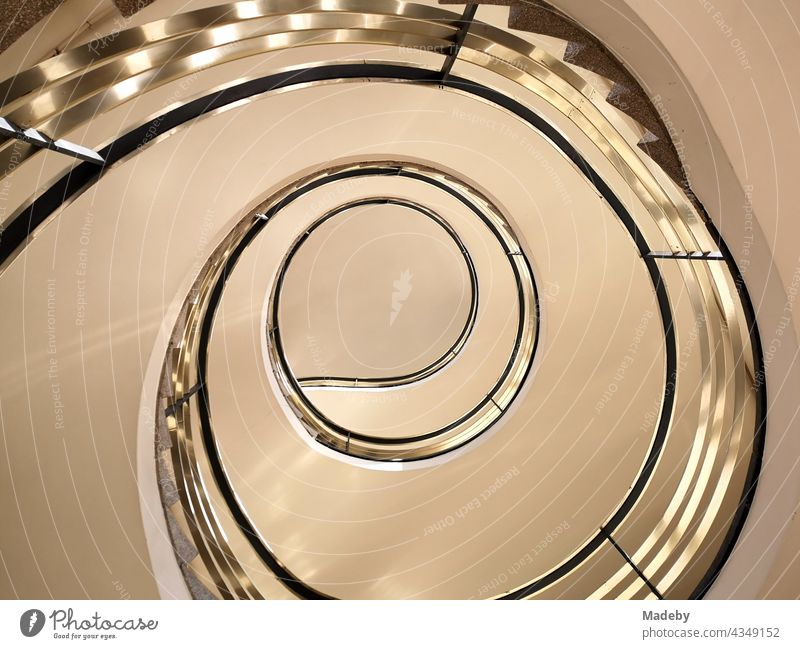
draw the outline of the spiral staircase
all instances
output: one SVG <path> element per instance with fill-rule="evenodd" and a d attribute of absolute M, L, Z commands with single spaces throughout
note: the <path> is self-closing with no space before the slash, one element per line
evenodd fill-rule
<path fill-rule="evenodd" d="M 794 320 L 780 326 L 793 284 L 783 284 L 748 197 L 744 220 L 729 217 L 719 201 L 747 191 L 727 167 L 709 174 L 700 161 L 725 153 L 715 133 L 687 155 L 676 127 L 684 95 L 647 91 L 635 51 L 623 61 L 605 30 L 628 34 L 613 18 L 634 10 L 622 1 L 616 13 L 571 2 L 410 3 L 391 0 L 252 0 L 227 4 L 158 0 L 121 21 L 116 13 L 82 28 L 42 61 L 3 71 L 0 164 L 4 174 L 0 274 L 4 365 L 0 387 L 4 441 L 2 591 L 8 597 L 192 597 L 197 599 L 356 598 L 573 598 L 669 599 L 784 595 L 792 573 L 796 484 Z M 21 45 L 0 56 L 28 64 Z M 782 365 L 768 341 L 780 330 Z"/>

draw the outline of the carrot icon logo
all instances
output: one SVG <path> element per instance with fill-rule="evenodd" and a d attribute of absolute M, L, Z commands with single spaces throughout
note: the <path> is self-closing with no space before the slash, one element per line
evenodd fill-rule
<path fill-rule="evenodd" d="M 23 635 L 27 637 L 32 637 L 38 634 L 43 628 L 45 621 L 45 617 L 43 612 L 37 609 L 30 609 L 22 614 L 20 621 L 20 629 Z"/>

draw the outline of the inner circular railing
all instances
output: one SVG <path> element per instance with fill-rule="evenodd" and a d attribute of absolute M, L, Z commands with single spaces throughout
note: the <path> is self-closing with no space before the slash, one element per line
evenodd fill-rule
<path fill-rule="evenodd" d="M 536 295 L 530 267 L 508 223 L 484 201 L 485 211 L 470 197 L 475 191 L 462 185 L 452 191 L 482 225 L 493 244 L 499 247 L 513 273 L 516 294 L 517 330 L 508 362 L 495 380 L 488 382 L 482 399 L 447 425 L 413 435 L 377 435 L 351 429 L 336 422 L 309 398 L 309 389 L 350 390 L 362 391 L 395 389 L 422 382 L 447 369 L 465 345 L 474 329 L 480 293 L 479 280 L 470 256 L 452 226 L 430 209 L 401 200 L 384 197 L 363 199 L 339 206 L 317 219 L 293 242 L 280 266 L 270 301 L 269 315 L 266 326 L 271 360 L 284 394 L 311 436 L 320 443 L 345 454 L 370 460 L 391 461 L 419 460 L 440 455 L 464 445 L 490 428 L 503 414 L 517 395 L 530 368 L 536 343 L 537 317 Z M 296 254 L 320 226 L 358 207 L 376 204 L 402 205 L 423 214 L 444 229 L 457 246 L 468 270 L 470 301 L 467 318 L 455 342 L 438 358 L 424 367 L 400 376 L 364 377 L 322 376 L 300 377 L 295 375 L 284 351 L 285 336 L 302 335 L 280 327 L 281 297 L 287 272 Z M 423 169 L 396 167 L 396 174 L 422 182 L 443 187 L 448 185 Z M 451 390 L 459 390 L 464 379 L 456 375 L 450 378 Z M 328 183 L 341 178 L 343 172 L 326 172 Z M 387 166 L 375 165 L 372 173 L 385 173 Z M 263 218 L 272 219 L 278 212 L 269 210 Z M 363 165 L 359 170 L 364 174 L 370 173 L 370 165 Z M 408 288 L 399 283 L 399 295 L 403 296 Z M 303 195 L 302 187 L 294 192 L 294 198 Z M 304 187 L 315 187 L 313 178 Z"/>

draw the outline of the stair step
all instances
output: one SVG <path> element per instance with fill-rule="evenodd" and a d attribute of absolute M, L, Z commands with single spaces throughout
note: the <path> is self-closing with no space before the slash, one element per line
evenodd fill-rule
<path fill-rule="evenodd" d="M 569 42 L 562 39 L 544 34 L 540 34 L 508 27 L 509 19 L 509 7 L 505 5 L 483 5 L 479 7 L 476 18 L 480 21 L 502 29 L 524 40 L 545 51 L 552 56 L 562 59 Z"/>
<path fill-rule="evenodd" d="M 573 40 L 568 43 L 564 57 L 564 61 L 583 68 L 608 79 L 615 83 L 622 83 L 628 79 L 628 75 L 608 52 L 600 44 L 585 41 L 581 42 Z"/>
<path fill-rule="evenodd" d="M 662 167 L 672 180 L 688 191 L 689 185 L 679 157 L 658 113 L 644 90 L 625 67 L 600 41 L 569 18 L 542 0 L 478 0 L 478 4 L 510 6 L 508 24 L 509 29 L 556 38 L 567 42 L 561 59 L 572 68 L 582 68 L 579 72 L 606 100 L 608 104 L 637 122 L 641 128 L 633 130 L 641 135 L 636 145 Z M 445 0 L 439 0 L 439 4 L 456 4 Z M 586 72 L 593 73 L 594 77 L 587 77 Z M 607 91 L 608 81 L 613 85 Z"/>

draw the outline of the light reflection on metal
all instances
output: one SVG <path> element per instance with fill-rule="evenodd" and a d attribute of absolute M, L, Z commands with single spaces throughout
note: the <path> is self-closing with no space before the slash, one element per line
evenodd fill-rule
<path fill-rule="evenodd" d="M 0 118 L 0 134 L 35 146 L 39 148 L 52 150 L 78 159 L 101 165 L 105 163 L 103 157 L 91 149 L 63 139 L 53 140 L 42 133 L 33 128 L 22 129 L 4 118 Z"/>

